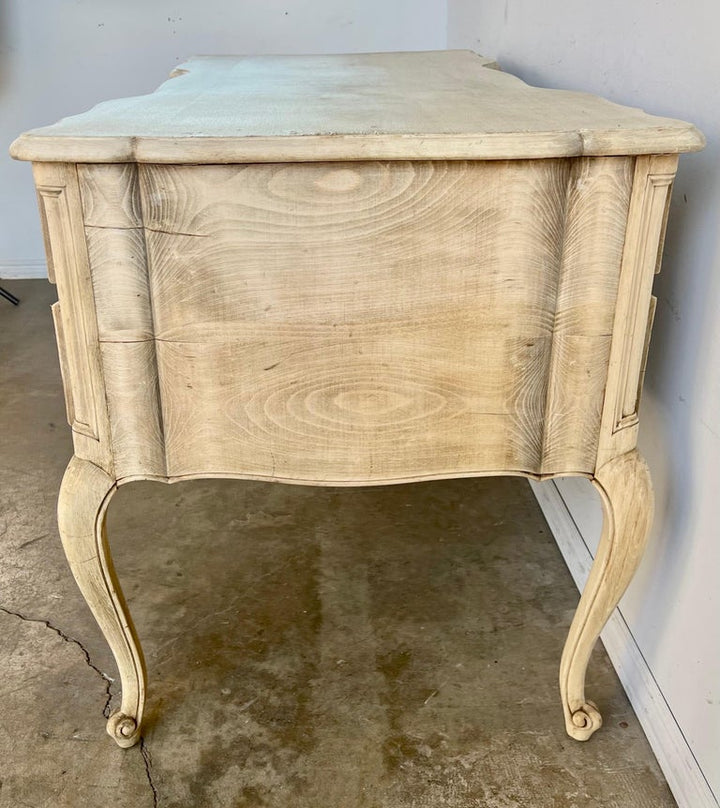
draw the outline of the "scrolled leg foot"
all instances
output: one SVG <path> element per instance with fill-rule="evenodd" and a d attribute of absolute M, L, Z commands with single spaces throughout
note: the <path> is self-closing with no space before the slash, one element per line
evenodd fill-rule
<path fill-rule="evenodd" d="M 106 472 L 88 461 L 73 457 L 68 466 L 62 482 L 58 503 L 58 526 L 63 545 L 72 573 L 114 656 L 119 671 L 122 690 L 121 709 L 109 717 L 107 728 L 109 733 L 121 747 L 130 747 L 139 741 L 145 696 L 146 676 L 142 652 L 115 573 L 105 531 L 105 517 L 108 504 L 116 488 L 116 483 Z"/>
<path fill-rule="evenodd" d="M 141 739 L 140 728 L 135 718 L 127 715 L 118 709 L 112 713 L 109 718 L 106 727 L 108 733 L 116 742 L 121 748 L 129 748 L 135 745 Z"/>
<path fill-rule="evenodd" d="M 596 705 L 591 702 L 586 702 L 578 709 L 569 716 L 569 720 L 566 719 L 566 730 L 569 735 L 576 740 L 585 741 L 596 731 L 602 726 L 602 717 L 597 709 Z"/>
<path fill-rule="evenodd" d="M 602 629 L 623 595 L 639 564 L 651 527 L 654 504 L 651 479 L 646 463 L 637 451 L 633 450 L 608 462 L 597 471 L 593 482 L 602 497 L 604 515 L 601 541 L 565 644 L 560 669 L 560 687 L 567 733 L 575 739 L 585 741 L 602 725 L 602 718 L 596 706 L 585 698 L 585 676 L 590 655 Z"/>

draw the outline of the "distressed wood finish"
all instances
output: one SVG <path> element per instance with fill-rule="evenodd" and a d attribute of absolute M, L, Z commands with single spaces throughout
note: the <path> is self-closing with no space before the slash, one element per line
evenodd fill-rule
<path fill-rule="evenodd" d="M 226 167 L 141 167 L 141 187 L 155 317 L 168 468 L 171 477 L 217 471 L 312 481 L 365 482 L 503 468 L 539 471 L 537 421 L 543 414 L 545 379 L 541 369 L 549 363 L 558 245 L 553 235 L 561 230 L 569 168 L 567 160 L 531 164 L 345 163 Z M 536 261 L 549 269 L 533 275 L 529 269 Z M 511 308 L 524 312 L 522 320 L 511 317 Z M 503 292 L 511 285 L 516 291 L 511 300 Z"/>
<path fill-rule="evenodd" d="M 140 180 L 125 167 L 82 166 L 80 175 L 118 478 L 143 474 L 175 477 L 219 473 L 315 482 L 369 482 L 505 470 L 538 475 L 570 471 L 593 473 L 633 166 L 632 158 L 596 158 L 571 161 L 344 163 L 285 165 L 140 167 Z M 410 439 L 419 430 L 424 430 L 422 447 Z"/>
<path fill-rule="evenodd" d="M 570 93 L 534 90 L 467 53 L 242 59 L 233 57 L 192 61 L 155 95 L 116 103 L 21 137 L 13 147 L 15 156 L 33 160 L 50 270 L 60 297 L 53 309 L 75 453 L 64 480 L 59 501 L 59 529 L 75 576 L 115 654 L 123 685 L 123 702 L 107 729 L 122 747 L 139 740 L 145 688 L 142 655 L 114 575 L 104 532 L 105 509 L 116 486 L 134 479 L 174 480 L 216 475 L 326 485 L 358 485 L 502 473 L 536 478 L 580 473 L 596 482 L 606 511 L 603 540 L 562 656 L 560 684 L 568 734 L 583 741 L 601 725 L 600 714 L 584 693 L 585 672 L 592 647 L 637 566 L 653 513 L 649 471 L 636 451 L 638 408 L 654 308 L 651 287 L 659 262 L 677 152 L 701 148 L 703 138 L 693 127 Z"/>
<path fill-rule="evenodd" d="M 91 275 L 105 383 L 116 477 L 120 480 L 133 476 L 164 476 L 166 472 L 164 441 L 160 407 L 154 323 L 148 275 L 145 231 L 143 226 L 137 167 L 133 165 L 80 165 L 78 169 L 82 203 L 82 217 L 92 271 Z"/>

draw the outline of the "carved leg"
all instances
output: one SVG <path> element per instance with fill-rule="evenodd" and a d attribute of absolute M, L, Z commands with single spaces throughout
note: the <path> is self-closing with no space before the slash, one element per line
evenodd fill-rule
<path fill-rule="evenodd" d="M 602 725 L 602 718 L 594 704 L 585 700 L 585 676 L 589 657 L 602 629 L 620 600 L 635 572 L 643 552 L 651 525 L 654 505 L 652 486 L 647 465 L 636 449 L 609 462 L 597 471 L 593 481 L 603 500 L 604 520 L 601 541 L 570 630 L 563 653 L 560 670 L 560 686 L 567 731 L 570 736 L 578 740 L 586 740 Z"/>
<path fill-rule="evenodd" d="M 146 677 L 143 656 L 122 593 L 116 579 L 105 531 L 105 519 L 108 503 L 116 489 L 115 480 L 98 467 L 88 461 L 72 457 L 62 481 L 58 504 L 58 525 L 65 552 L 73 574 L 114 655 L 119 671 L 122 689 L 121 708 L 109 717 L 107 731 L 121 747 L 132 747 L 140 738 L 140 728 L 144 704 Z"/>

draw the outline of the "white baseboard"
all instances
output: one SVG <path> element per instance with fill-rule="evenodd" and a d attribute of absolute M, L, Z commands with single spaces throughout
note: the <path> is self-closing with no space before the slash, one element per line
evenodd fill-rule
<path fill-rule="evenodd" d="M 0 279 L 20 279 L 47 278 L 47 267 L 44 259 L 0 259 Z"/>
<path fill-rule="evenodd" d="M 620 611 L 616 608 L 601 636 L 604 645 L 676 800 L 680 808 L 719 808 L 718 800 L 714 795 L 677 722 Z M 592 561 L 592 555 L 555 484 L 551 481 L 540 483 L 531 481 L 532 489 L 578 588 L 583 589 Z"/>

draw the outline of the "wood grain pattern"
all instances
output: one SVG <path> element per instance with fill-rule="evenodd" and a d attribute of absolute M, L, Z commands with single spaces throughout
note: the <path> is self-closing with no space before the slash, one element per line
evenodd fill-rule
<path fill-rule="evenodd" d="M 634 160 L 627 158 L 607 158 L 602 160 L 574 160 L 572 177 L 568 187 L 567 209 L 561 243 L 562 254 L 555 292 L 556 300 L 551 358 L 547 372 L 548 382 L 541 469 L 544 474 L 592 470 L 595 460 L 610 350 L 619 274 L 625 240 L 628 209 L 633 180 Z"/>
<path fill-rule="evenodd" d="M 85 233 L 90 264 L 100 340 L 132 342 L 140 340 L 154 340 L 154 331 L 147 271 L 144 231 L 140 228 L 128 229 L 86 226 Z"/>
<path fill-rule="evenodd" d="M 552 289 L 568 172 L 566 161 L 535 164 L 390 163 L 225 167 L 140 167 L 140 185 L 146 230 L 169 474 L 181 476 L 212 470 L 316 481 L 369 481 L 505 467 L 536 470 L 540 464 L 537 420 L 542 418 L 553 304 Z"/>
<path fill-rule="evenodd" d="M 542 433 L 542 461 L 540 472 L 544 476 L 573 473 L 592 473 L 594 468 L 606 381 L 606 372 L 611 344 L 611 335 L 588 336 L 569 334 L 555 334 L 552 344 L 551 370 L 548 374 L 544 429 Z"/>
<path fill-rule="evenodd" d="M 100 340 L 131 341 L 155 339 L 147 274 L 147 262 L 137 170 L 135 165 L 84 165 L 77 168 L 84 218 L 85 236 L 87 243 L 98 323 Z"/>
<path fill-rule="evenodd" d="M 414 443 L 391 458 L 370 440 L 364 445 L 373 470 L 340 436 L 313 460 L 285 464 L 283 476 L 320 482 L 352 480 L 355 473 L 366 481 L 508 468 L 533 474 L 592 473 L 632 173 L 632 158 L 606 158 L 602 160 L 493 163 L 390 163 L 189 167 L 141 167 L 139 176 L 127 167 L 83 166 L 81 180 L 86 229 L 101 339 L 105 343 L 131 343 L 144 340 L 181 344 L 185 372 L 202 360 L 210 366 L 178 392 L 177 350 L 160 350 L 169 367 L 156 368 L 152 349 L 104 351 L 116 459 L 122 457 L 122 475 L 191 475 L 211 470 L 216 461 L 225 473 L 274 477 L 275 456 L 287 456 L 277 435 L 271 452 L 257 448 L 258 437 L 227 440 L 228 430 L 239 430 L 221 407 L 207 408 L 208 400 L 226 395 L 216 381 L 228 372 L 227 342 L 248 356 L 253 339 L 281 343 L 262 366 L 275 365 L 287 342 L 295 356 L 314 355 L 343 338 L 349 350 L 338 362 L 362 361 L 361 325 L 376 326 L 371 342 L 411 329 L 413 344 L 402 351 L 408 366 L 438 339 L 450 356 L 459 356 L 457 389 L 468 391 L 468 367 L 482 377 L 468 393 L 475 403 L 455 426 L 476 439 L 459 454 L 452 440 L 429 428 L 418 455 Z M 228 386 L 265 387 L 264 378 L 234 364 Z M 503 444 L 490 451 L 486 434 L 493 433 Z M 167 464 L 162 457 L 165 425 L 169 428 Z M 332 352 L 326 352 L 328 378 L 333 375 Z M 162 412 L 151 394 L 160 384 Z M 191 431 L 174 425 L 187 420 L 196 424 Z M 491 363 L 491 351 L 504 358 L 506 364 Z"/>
<path fill-rule="evenodd" d="M 178 67 L 167 82 L 150 95 L 104 103 L 85 113 L 21 135 L 10 149 L 16 159 L 111 163 L 230 163 L 371 160 L 524 159 L 684 152 L 702 149 L 703 137 L 690 123 L 657 117 L 581 93 L 533 88 L 507 73 L 486 68 L 489 61 L 469 51 L 292 56 L 198 57 Z"/>
<path fill-rule="evenodd" d="M 133 475 L 165 475 L 166 469 L 155 343 L 155 334 L 148 276 L 146 248 L 137 170 L 137 166 L 85 165 L 78 168 L 90 269 L 97 319 L 115 469 L 118 480 Z"/>
<path fill-rule="evenodd" d="M 140 166 L 157 337 L 176 340 L 184 327 L 243 321 L 346 323 L 407 317 L 442 317 L 445 308 L 466 309 L 473 294 L 473 311 L 500 323 L 502 315 L 494 306 L 510 305 L 502 291 L 509 288 L 534 333 L 547 334 L 553 312 L 552 279 L 528 268 L 556 265 L 558 248 L 552 236 L 560 231 L 568 165 L 564 160 L 534 163 L 477 164 L 459 163 L 386 163 L 188 167 Z"/>
<path fill-rule="evenodd" d="M 140 181 L 165 427 L 167 431 L 168 474 L 189 475 L 217 466 L 227 473 L 280 474 L 276 458 L 283 457 L 282 476 L 307 480 L 387 479 L 504 468 L 536 473 L 593 472 L 633 159 L 607 158 L 602 160 L 489 163 L 387 163 L 189 167 L 140 166 Z M 350 363 L 364 364 L 383 340 L 392 362 L 392 385 L 405 396 L 414 396 L 415 365 L 442 345 L 445 368 L 437 371 L 474 403 L 444 434 L 430 420 L 421 445 L 400 443 L 394 453 L 370 429 L 362 451 L 346 436 L 318 442 L 316 455 L 293 459 L 271 422 L 264 431 L 275 437 L 270 451 L 253 431 L 240 427 L 241 413 L 227 418 L 223 402 L 239 389 L 266 389 L 265 367 L 283 365 L 293 379 L 304 358 L 324 357 L 324 387 Z M 262 344 L 262 361 L 255 362 L 253 340 Z M 405 365 L 408 390 L 402 392 L 401 365 Z M 461 452 L 454 429 L 467 436 Z"/>
<path fill-rule="evenodd" d="M 141 340 L 136 342 L 101 342 L 101 352 L 106 383 L 106 392 L 110 422 L 115 472 L 117 479 L 134 476 L 163 476 L 167 475 L 164 434 L 157 371 L 155 342 L 150 340 Z"/>
<path fill-rule="evenodd" d="M 77 169 L 81 192 L 85 227 L 124 228 L 136 228 L 142 226 L 142 214 L 139 195 L 137 169 L 136 165 L 99 164 L 101 165 L 78 165 Z"/>
<path fill-rule="evenodd" d="M 527 378 L 536 385 L 538 407 L 544 394 L 542 374 L 536 371 L 538 353 L 548 349 L 548 340 L 495 340 L 481 337 L 477 329 L 459 336 L 452 327 L 428 328 L 420 341 L 409 327 L 392 329 L 355 325 L 352 339 L 347 328 L 316 332 L 257 329 L 247 342 L 195 343 L 159 342 L 158 353 L 169 475 L 180 476 L 204 471 L 237 472 L 310 481 L 366 481 L 502 468 L 524 468 L 537 464 L 537 440 L 520 441 L 513 412 L 514 384 L 520 386 Z M 501 373 L 501 368 L 508 364 L 526 369 L 513 376 Z M 476 362 L 476 352 L 485 355 L 483 364 Z"/>

